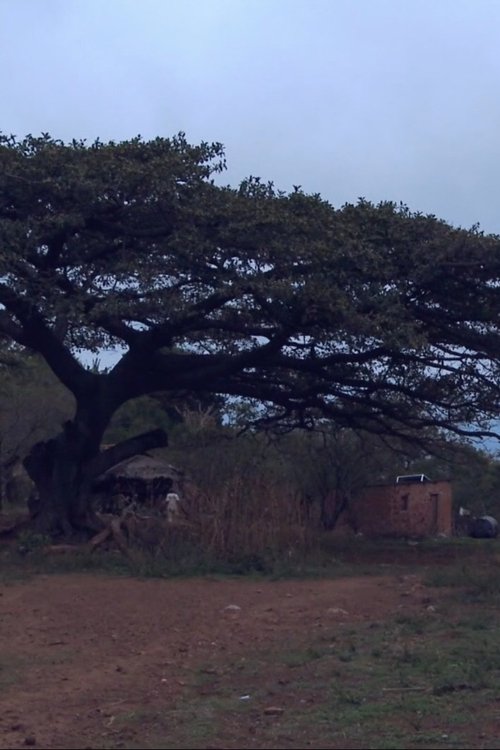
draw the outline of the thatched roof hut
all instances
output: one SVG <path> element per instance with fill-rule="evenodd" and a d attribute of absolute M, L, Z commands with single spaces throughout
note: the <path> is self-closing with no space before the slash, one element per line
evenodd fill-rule
<path fill-rule="evenodd" d="M 133 503 L 150 508 L 160 507 L 168 492 L 175 492 L 182 497 L 185 474 L 161 459 L 145 454 L 141 454 L 121 462 L 108 470 L 94 481 L 93 490 L 96 496 L 96 504 L 101 511 L 113 513 L 120 512 L 126 506 Z"/>

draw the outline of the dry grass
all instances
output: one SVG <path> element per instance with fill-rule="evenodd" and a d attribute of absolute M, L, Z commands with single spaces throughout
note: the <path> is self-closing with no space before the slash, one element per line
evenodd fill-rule
<path fill-rule="evenodd" d="M 192 492 L 188 498 L 190 518 L 201 548 L 218 559 L 230 559 L 239 556 L 271 554 L 289 556 L 306 552 L 311 548 L 314 534 L 312 527 L 308 522 L 299 496 L 281 485 L 273 484 L 258 478 L 250 485 L 237 476 L 232 476 L 219 492 Z"/>

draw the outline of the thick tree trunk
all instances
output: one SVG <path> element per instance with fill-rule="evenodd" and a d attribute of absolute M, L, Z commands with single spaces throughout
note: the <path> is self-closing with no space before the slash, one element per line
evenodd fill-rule
<path fill-rule="evenodd" d="M 149 432 L 127 441 L 101 454 L 100 443 L 104 429 L 101 425 L 93 423 L 91 413 L 86 415 L 90 418 L 82 425 L 81 412 L 79 418 L 65 424 L 63 431 L 56 438 L 35 445 L 25 460 L 24 464 L 38 491 L 29 504 L 34 527 L 54 539 L 85 539 L 101 529 L 102 525 L 92 509 L 91 494 L 92 481 L 102 472 L 124 459 L 147 449 L 166 445 L 166 434 L 160 430 Z"/>
<path fill-rule="evenodd" d="M 36 493 L 30 500 L 29 507 L 35 529 L 54 538 L 63 537 L 67 538 L 84 536 L 99 529 L 98 519 L 92 515 L 90 504 L 90 488 L 86 476 L 86 461 L 78 447 L 65 431 L 54 439 L 35 445 L 25 462 L 25 466 L 36 487 Z"/>

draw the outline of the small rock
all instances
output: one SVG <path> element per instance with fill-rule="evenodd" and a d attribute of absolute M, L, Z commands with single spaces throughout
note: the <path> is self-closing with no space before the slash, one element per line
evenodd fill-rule
<path fill-rule="evenodd" d="M 436 607 L 434 605 L 430 605 L 425 609 L 430 612 L 434 612 L 436 611 Z"/>
<path fill-rule="evenodd" d="M 234 612 L 242 610 L 241 609 L 241 607 L 237 605 L 233 604 L 229 604 L 231 605 L 227 605 L 224 609 L 226 611 Z"/>
<path fill-rule="evenodd" d="M 36 743 L 36 739 L 34 736 L 30 735 L 30 736 L 25 737 L 24 741 L 24 745 L 29 746 L 34 746 L 38 743 Z"/>
<path fill-rule="evenodd" d="M 327 610 L 327 614 L 334 615 L 348 615 L 348 613 L 345 609 L 338 607 L 332 607 L 328 609 Z"/>
<path fill-rule="evenodd" d="M 264 709 L 264 714 L 267 715 L 280 715 L 284 713 L 284 709 L 280 707 L 274 706 L 269 706 Z"/>

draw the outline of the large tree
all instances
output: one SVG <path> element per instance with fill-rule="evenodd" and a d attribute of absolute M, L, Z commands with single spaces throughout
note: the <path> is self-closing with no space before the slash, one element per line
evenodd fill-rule
<path fill-rule="evenodd" d="M 259 419 L 307 425 L 316 414 L 326 415 L 340 425 L 391 434 L 423 435 L 429 426 L 462 434 L 486 430 L 499 405 L 500 240 L 475 230 L 464 231 L 390 203 L 375 206 L 365 201 L 336 210 L 318 195 L 305 195 L 299 188 L 287 195 L 251 177 L 237 189 L 218 186 L 213 176 L 224 168 L 224 153 L 220 144 L 189 145 L 182 134 L 174 138 L 107 143 L 59 142 L 48 136 L 0 139 L 0 335 L 41 355 L 75 399 L 75 412 L 56 438 L 36 444 L 24 463 L 39 492 L 39 505 L 33 509 L 38 528 L 62 534 L 95 526 L 89 502 L 89 487 L 97 474 L 135 451 L 164 444 L 167 437 L 159 430 L 101 452 L 101 438 L 113 414 L 126 401 L 162 390 L 178 400 L 184 394 L 211 393 L 254 400 Z M 81 354 L 116 347 L 123 355 L 109 372 L 87 368 Z"/>

